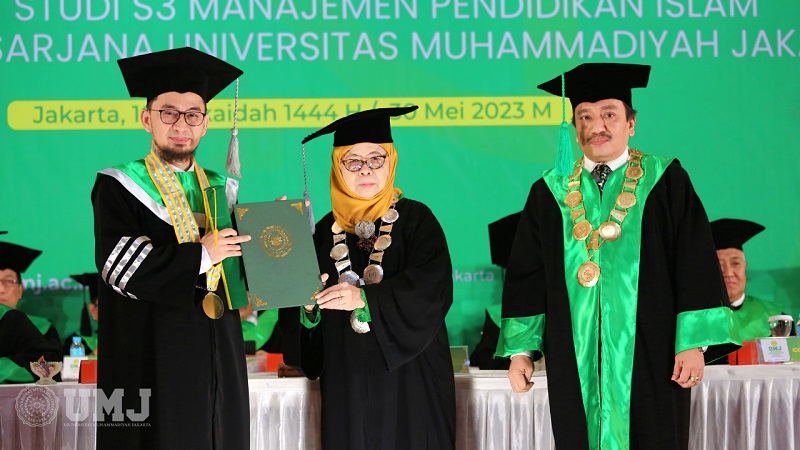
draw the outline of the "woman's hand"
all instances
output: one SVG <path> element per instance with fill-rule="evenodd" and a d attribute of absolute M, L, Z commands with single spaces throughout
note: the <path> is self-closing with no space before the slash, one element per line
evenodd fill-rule
<path fill-rule="evenodd" d="M 315 297 L 317 303 L 321 309 L 341 310 L 350 311 L 359 308 L 365 307 L 366 305 L 361 296 L 361 289 L 354 286 L 348 283 L 344 282 L 330 287 L 317 294 Z"/>
<path fill-rule="evenodd" d="M 319 276 L 324 288 L 329 277 L 327 273 L 324 273 Z M 315 307 L 316 307 L 316 303 L 312 305 L 304 305 L 304 306 L 305 311 L 309 314 L 313 312 Z"/>

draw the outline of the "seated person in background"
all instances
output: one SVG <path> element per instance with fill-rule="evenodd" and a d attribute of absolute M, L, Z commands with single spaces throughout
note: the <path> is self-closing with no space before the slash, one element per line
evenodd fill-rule
<path fill-rule="evenodd" d="M 733 316 L 738 326 L 740 336 L 743 341 L 772 335 L 767 320 L 770 316 L 783 314 L 780 307 L 771 302 L 759 299 L 745 294 L 747 278 L 746 273 L 747 264 L 743 250 L 743 244 L 766 228 L 761 225 L 746 220 L 732 219 L 725 218 L 710 222 L 712 233 L 727 291 L 731 304 L 731 308 L 734 312 Z"/>
<path fill-rule="evenodd" d="M 21 275 L 42 252 L 18 245 L 0 241 L 0 304 L 16 309 L 23 295 L 24 288 Z M 27 314 L 28 318 L 43 335 L 58 347 L 61 342 L 57 331 L 50 321 L 43 317 Z"/>
<path fill-rule="evenodd" d="M 478 368 L 482 370 L 508 370 L 510 363 L 510 359 L 506 358 L 495 358 L 494 353 L 496 349 L 500 331 L 501 304 L 497 303 L 487 307 L 485 311 L 485 320 L 481 335 L 481 339 L 470 356 L 470 366 Z"/>
<path fill-rule="evenodd" d="M 11 383 L 30 383 L 36 380 L 30 369 L 30 362 L 36 361 L 41 357 L 50 362 L 61 361 L 62 357 L 59 346 L 43 336 L 25 314 L 0 303 L 0 383 L 6 384 Z M 0 278 L 0 286 L 5 286 L 8 278 Z"/>
<path fill-rule="evenodd" d="M 98 314 L 98 273 L 86 273 L 78 275 L 70 275 L 74 280 L 88 288 L 89 294 L 89 302 L 82 311 L 81 315 L 80 334 L 74 333 L 66 338 L 63 345 L 63 350 L 65 355 L 70 355 L 70 347 L 73 341 L 73 337 L 80 336 L 85 349 L 85 354 L 97 356 L 98 352 L 97 340 Z"/>
<path fill-rule="evenodd" d="M 281 346 L 280 332 L 276 326 L 278 321 L 278 309 L 270 309 L 258 312 L 253 310 L 249 292 L 248 293 L 248 306 L 239 309 L 240 316 L 246 353 L 251 354 L 248 350 L 248 341 L 255 342 L 253 353 L 258 354 L 263 352 L 272 353 L 282 353 Z"/>
<path fill-rule="evenodd" d="M 494 357 L 499 337 L 500 329 L 501 303 L 488 305 L 485 312 L 485 320 L 480 340 L 470 356 L 470 366 L 485 370 L 508 370 L 511 359 Z M 501 277 L 504 281 L 506 267 L 521 213 L 517 212 L 489 224 L 489 235 L 491 258 L 492 263 L 501 267 Z"/>

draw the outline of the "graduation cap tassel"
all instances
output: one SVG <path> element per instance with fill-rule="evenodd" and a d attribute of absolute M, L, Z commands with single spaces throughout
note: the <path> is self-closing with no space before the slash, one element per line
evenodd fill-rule
<path fill-rule="evenodd" d="M 312 235 L 315 233 L 315 221 L 310 197 L 308 188 L 306 159 L 305 142 L 302 145 L 302 154 L 304 186 L 304 191 L 303 195 L 305 204 L 307 205 L 308 213 Z"/>
<path fill-rule="evenodd" d="M 236 82 L 235 99 L 233 117 L 233 127 L 231 130 L 231 138 L 228 151 L 228 155 L 226 169 L 230 174 L 238 178 L 242 178 L 241 171 L 241 167 L 239 154 L 238 133 L 237 125 L 238 107 L 239 78 L 237 78 Z"/>
<path fill-rule="evenodd" d="M 556 167 L 555 167 L 557 175 L 567 176 L 571 175 L 573 171 L 572 166 L 572 147 L 570 139 L 569 126 L 566 120 L 566 107 L 565 86 L 564 75 L 562 72 L 561 79 L 562 103 L 562 121 L 559 132 L 558 152 L 557 156 Z"/>

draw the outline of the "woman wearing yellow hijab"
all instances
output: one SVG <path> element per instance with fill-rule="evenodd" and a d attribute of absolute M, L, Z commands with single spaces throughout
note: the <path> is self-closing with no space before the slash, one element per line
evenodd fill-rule
<path fill-rule="evenodd" d="M 419 202 L 406 198 L 394 184 L 398 158 L 391 135 L 390 118 L 414 111 L 417 106 L 403 108 L 384 108 L 360 112 L 340 119 L 305 138 L 303 144 L 324 134 L 335 133 L 330 181 L 332 211 L 316 224 L 314 238 L 320 270 L 327 288 L 316 296 L 317 305 L 299 313 L 290 310 L 288 340 L 283 357 L 311 379 L 320 378 L 322 397 L 322 446 L 331 449 L 446 449 L 455 447 L 455 390 L 445 319 L 452 302 L 451 262 L 443 230 L 429 208 Z"/>

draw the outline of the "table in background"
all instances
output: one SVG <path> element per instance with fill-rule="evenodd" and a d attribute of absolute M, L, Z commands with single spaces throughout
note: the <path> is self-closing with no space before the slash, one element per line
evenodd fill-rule
<path fill-rule="evenodd" d="M 716 449 L 800 450 L 800 365 L 776 366 L 710 366 L 706 368 L 704 380 L 692 390 L 692 417 L 689 447 L 694 450 Z M 536 375 L 533 390 L 519 395 L 511 391 L 504 371 L 478 371 L 473 373 L 456 375 L 457 429 L 456 449 L 485 450 L 514 449 L 553 449 L 547 383 L 544 377 Z M 318 383 L 301 378 L 277 378 L 273 376 L 250 378 L 251 450 L 319 449 L 320 396 Z M 31 427 L 21 422 L 15 408 L 16 398 L 27 385 L 0 385 L 0 442 L 3 450 L 93 449 L 95 440 L 95 428 L 90 414 L 65 414 L 69 405 L 77 409 L 85 397 L 94 411 L 94 386 L 63 383 L 52 387 L 59 400 L 59 411 L 54 421 L 43 427 Z M 68 400 L 65 389 L 82 393 Z M 70 418 L 87 416 L 77 421 Z"/>
<path fill-rule="evenodd" d="M 781 365 L 719 366 L 706 366 L 704 379 L 698 387 L 693 388 L 690 437 L 690 449 L 742 450 L 746 449 L 769 450 L 800 450 L 800 365 L 796 364 Z"/>
<path fill-rule="evenodd" d="M 692 390 L 692 419 L 690 431 L 690 450 L 716 449 L 800 450 L 800 365 L 772 365 L 768 366 L 706 366 L 704 380 Z M 556 449 L 552 437 L 546 377 L 537 375 L 532 390 L 522 394 L 512 393 L 505 371 L 479 371 L 466 375 L 456 374 L 457 430 L 456 448 L 474 450 L 527 449 Z M 250 379 L 252 449 L 319 449 L 319 395 L 318 383 L 300 379 Z"/>
<path fill-rule="evenodd" d="M 32 384 L 18 385 L 0 385 L 0 449 L 8 450 L 95 449 L 95 426 L 92 415 L 95 405 L 95 385 L 83 385 L 65 382 L 50 386 L 37 386 Z M 42 405 L 49 401 L 58 402 L 58 411 L 49 422 L 25 415 L 26 407 L 20 406 L 22 413 L 18 411 L 17 399 L 23 392 L 34 393 L 33 400 L 41 402 L 28 410 L 43 410 Z M 43 396 L 41 391 L 31 391 L 38 388 L 49 389 L 53 395 Z M 38 425 L 34 426 L 26 424 L 21 415 L 29 422 Z M 67 414 L 68 410 L 75 411 L 75 414 Z"/>

